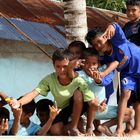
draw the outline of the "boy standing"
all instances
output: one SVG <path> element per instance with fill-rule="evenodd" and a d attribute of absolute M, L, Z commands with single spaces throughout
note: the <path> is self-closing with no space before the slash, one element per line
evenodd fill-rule
<path fill-rule="evenodd" d="M 124 132 L 122 124 L 123 124 L 124 117 L 125 111 L 127 107 L 127 103 L 130 98 L 130 96 L 133 97 L 133 101 L 130 102 L 134 104 L 135 116 L 135 125 L 133 130 L 129 132 L 129 135 L 140 135 L 140 56 L 139 58 L 140 52 L 140 48 L 135 45 L 127 40 L 121 28 L 118 24 L 114 23 L 114 24 L 108 26 L 108 27 L 104 33 L 98 28 L 96 28 L 88 32 L 86 38 L 89 43 L 99 52 L 105 53 L 104 54 L 105 60 L 108 66 L 106 70 L 105 71 L 100 73 L 100 77 L 104 77 L 107 75 L 112 71 L 116 69 L 121 72 L 121 84 L 122 92 L 121 97 L 119 101 L 118 120 L 117 125 L 117 130 L 116 134 L 119 136 L 123 136 Z"/>

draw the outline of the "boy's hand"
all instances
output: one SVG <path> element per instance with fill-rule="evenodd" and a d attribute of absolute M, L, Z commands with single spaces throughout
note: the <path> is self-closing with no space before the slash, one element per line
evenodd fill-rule
<path fill-rule="evenodd" d="M 101 112 L 102 112 L 106 110 L 107 103 L 106 105 L 106 99 L 104 99 L 100 104 L 98 108 L 98 111 Z"/>
<path fill-rule="evenodd" d="M 113 25 L 111 24 L 110 24 L 105 31 L 102 36 L 106 41 L 109 39 L 110 39 L 114 36 L 115 32 L 115 29 Z"/>
<path fill-rule="evenodd" d="M 89 72 L 90 70 L 90 76 L 94 79 L 96 83 L 100 84 L 102 82 L 101 79 L 100 72 L 99 71 L 90 69 Z"/>
<path fill-rule="evenodd" d="M 19 108 L 13 108 L 11 107 L 13 113 L 14 119 L 19 119 L 21 117 L 22 111 L 22 107 L 21 104 Z"/>
<path fill-rule="evenodd" d="M 9 125 L 8 124 L 8 119 L 2 119 L 1 123 L 0 124 L 0 134 L 1 134 L 5 133 L 8 129 Z"/>
<path fill-rule="evenodd" d="M 78 59 L 70 61 L 68 67 L 72 69 L 77 68 L 78 68 L 84 65 L 85 60 L 83 59 Z"/>
<path fill-rule="evenodd" d="M 58 115 L 61 110 L 62 109 L 58 109 L 56 102 L 55 100 L 55 104 L 52 106 L 49 105 L 50 113 L 50 117 L 53 121 L 57 115 Z"/>
<path fill-rule="evenodd" d="M 7 97 L 6 99 L 5 97 L 5 101 L 12 107 L 10 108 L 19 108 L 21 105 L 19 101 L 15 99 Z"/>

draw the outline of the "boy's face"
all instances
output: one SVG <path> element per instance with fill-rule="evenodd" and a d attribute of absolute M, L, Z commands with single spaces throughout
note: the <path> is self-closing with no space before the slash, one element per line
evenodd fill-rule
<path fill-rule="evenodd" d="M 98 52 L 105 53 L 107 50 L 108 52 L 108 43 L 106 39 L 105 40 L 102 36 L 98 36 L 93 39 L 92 40 L 92 45 Z"/>
<path fill-rule="evenodd" d="M 67 70 L 69 62 L 69 60 L 67 59 L 63 59 L 65 60 L 57 60 L 54 62 L 54 66 L 57 76 L 62 79 L 67 79 L 68 75 L 68 70 Z"/>
<path fill-rule="evenodd" d="M 48 121 L 49 117 L 49 111 L 48 113 L 44 111 L 43 113 L 43 111 L 39 111 L 37 114 L 38 117 L 42 125 L 43 125 Z"/>
<path fill-rule="evenodd" d="M 97 70 L 97 69 L 99 66 L 99 60 L 97 56 L 89 56 L 85 59 L 85 63 L 83 67 L 83 68 L 88 75 L 90 75 L 90 69 L 93 70 Z"/>
<path fill-rule="evenodd" d="M 69 50 L 73 55 L 73 59 L 79 59 L 81 57 L 82 53 L 82 52 L 81 48 L 77 46 L 72 46 L 74 47 L 70 47 Z"/>
<path fill-rule="evenodd" d="M 136 20 L 140 19 L 140 7 L 138 6 L 132 6 L 128 5 L 127 8 L 126 12 L 127 16 L 128 17 L 130 21 L 138 21 Z"/>

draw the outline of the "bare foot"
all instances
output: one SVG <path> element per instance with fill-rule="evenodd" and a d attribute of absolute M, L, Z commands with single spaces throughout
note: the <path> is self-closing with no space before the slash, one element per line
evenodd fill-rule
<path fill-rule="evenodd" d="M 84 136 L 83 132 L 82 134 L 78 129 L 70 129 L 72 130 L 68 130 L 68 135 L 71 136 Z"/>
<path fill-rule="evenodd" d="M 103 125 L 99 125 L 98 128 L 98 130 L 108 136 L 112 136 L 113 135 L 111 131 L 107 126 Z"/>
<path fill-rule="evenodd" d="M 112 135 L 117 137 L 121 137 L 125 136 L 125 134 L 123 130 L 121 129 L 117 129 L 115 133 Z"/>
<path fill-rule="evenodd" d="M 140 136 L 140 131 L 134 129 L 132 130 L 128 133 L 127 132 L 126 136 L 137 136 L 135 135 L 139 136 L 138 135 Z"/>
<path fill-rule="evenodd" d="M 95 136 L 95 135 L 92 128 L 88 128 L 85 135 L 88 136 Z"/>

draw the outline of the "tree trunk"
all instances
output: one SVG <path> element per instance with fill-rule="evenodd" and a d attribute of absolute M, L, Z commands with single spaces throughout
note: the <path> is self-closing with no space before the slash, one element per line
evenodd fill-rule
<path fill-rule="evenodd" d="M 87 24 L 86 7 L 86 1 L 84 0 L 63 0 L 64 2 L 64 17 L 65 21 L 66 35 L 67 43 L 69 44 L 71 41 L 78 40 L 85 42 L 85 36 L 87 32 Z"/>

